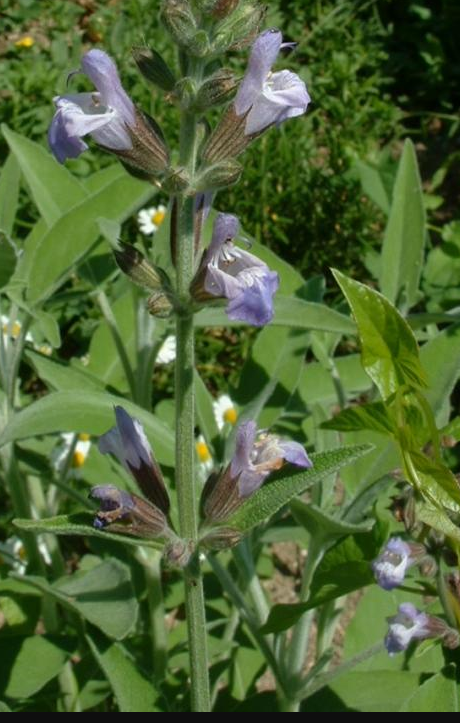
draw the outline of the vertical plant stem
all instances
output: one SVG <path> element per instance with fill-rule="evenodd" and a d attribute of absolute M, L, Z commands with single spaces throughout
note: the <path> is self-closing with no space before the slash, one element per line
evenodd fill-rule
<path fill-rule="evenodd" d="M 178 195 L 175 200 L 177 207 L 176 228 L 172 230 L 176 240 L 177 306 L 176 330 L 177 344 L 175 375 L 176 414 L 176 484 L 181 537 L 189 541 L 193 550 L 198 538 L 198 508 L 194 469 L 195 454 L 194 431 L 194 321 L 189 289 L 195 270 L 194 233 L 194 218 L 195 198 Z M 191 561 L 184 571 L 185 598 L 191 674 L 192 712 L 209 712 L 210 707 L 205 608 L 202 576 L 198 556 L 193 553 Z M 196 156 L 196 121 L 195 116 L 184 111 L 181 121 L 181 164 L 193 175 Z"/>
<path fill-rule="evenodd" d="M 126 347 L 120 333 L 116 320 L 105 292 L 101 291 L 97 295 L 97 299 L 104 318 L 108 325 L 113 339 L 129 386 L 132 400 L 136 401 L 136 381 Z"/>
<path fill-rule="evenodd" d="M 140 547 L 137 554 L 137 558 L 143 566 L 147 590 L 147 602 L 148 602 L 152 658 L 152 665 L 156 682 L 160 682 L 164 680 L 166 674 L 167 658 L 167 633 L 165 623 L 165 614 L 163 602 L 163 593 L 161 581 L 161 555 L 158 551 L 150 550 L 144 547 Z"/>
<path fill-rule="evenodd" d="M 288 702 L 290 706 L 289 709 L 291 712 L 297 710 L 300 704 L 300 699 L 296 696 L 295 691 L 298 686 L 306 658 L 313 612 L 308 610 L 300 619 L 293 629 L 291 642 L 288 649 L 287 672 L 287 683 L 293 682 L 293 691 L 292 700 Z M 303 574 L 301 591 L 300 596 L 300 602 L 305 602 L 308 598 L 312 579 L 315 571 L 322 558 L 324 551 L 324 544 L 323 539 L 320 535 L 311 537 Z"/>

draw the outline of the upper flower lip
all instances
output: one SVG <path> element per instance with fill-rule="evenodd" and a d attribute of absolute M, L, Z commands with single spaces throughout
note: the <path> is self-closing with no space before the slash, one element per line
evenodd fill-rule
<path fill-rule="evenodd" d="M 249 136 L 256 135 L 272 125 L 279 124 L 288 119 L 305 113 L 310 102 L 310 98 L 304 82 L 293 72 L 285 70 L 273 73 L 271 69 L 281 48 L 292 44 L 282 42 L 282 35 L 279 30 L 273 29 L 264 32 L 256 39 L 252 47 L 247 71 L 241 83 L 234 102 L 234 108 L 238 117 L 246 114 L 245 134 Z"/>
<path fill-rule="evenodd" d="M 117 426 L 110 430 L 99 439 L 99 449 L 101 453 L 113 453 L 125 468 L 129 471 L 136 481 L 144 495 L 155 505 L 167 515 L 169 508 L 169 498 L 166 490 L 161 471 L 153 456 L 151 448 L 141 424 L 138 420 L 133 418 L 121 407 L 117 406 L 115 410 Z"/>

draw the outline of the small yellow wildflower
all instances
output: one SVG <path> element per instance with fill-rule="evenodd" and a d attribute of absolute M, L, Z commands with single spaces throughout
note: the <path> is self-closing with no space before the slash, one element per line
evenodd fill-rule
<path fill-rule="evenodd" d="M 15 42 L 15 46 L 18 48 L 31 48 L 35 43 L 35 41 L 33 37 L 29 35 L 26 35 Z"/>

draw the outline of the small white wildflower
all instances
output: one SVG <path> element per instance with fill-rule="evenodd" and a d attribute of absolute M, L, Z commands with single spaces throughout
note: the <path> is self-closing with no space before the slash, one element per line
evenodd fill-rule
<path fill-rule="evenodd" d="M 211 453 L 209 449 L 203 436 L 200 434 L 196 441 L 195 447 L 197 456 L 200 463 L 201 468 L 206 472 L 210 472 L 213 467 L 213 461 Z"/>
<path fill-rule="evenodd" d="M 160 348 L 156 358 L 156 363 L 165 365 L 170 363 L 176 359 L 176 337 L 173 335 L 169 335 L 165 340 Z"/>
<path fill-rule="evenodd" d="M 213 403 L 213 409 L 215 418 L 219 431 L 222 431 L 226 424 L 235 425 L 238 419 L 238 415 L 234 403 L 228 395 L 220 395 Z"/>
<path fill-rule="evenodd" d="M 72 459 L 70 467 L 70 475 L 78 477 L 79 471 L 84 464 L 89 453 L 91 446 L 90 435 L 82 433 L 77 436 L 77 441 L 72 454 Z M 74 433 L 65 433 L 61 435 L 62 443 L 53 451 L 51 459 L 54 469 L 59 472 L 65 463 L 76 436 Z"/>
<path fill-rule="evenodd" d="M 167 210 L 166 206 L 161 204 L 157 207 L 152 207 L 141 210 L 138 214 L 137 219 L 140 231 L 145 235 L 151 235 L 155 233 L 164 221 Z"/>

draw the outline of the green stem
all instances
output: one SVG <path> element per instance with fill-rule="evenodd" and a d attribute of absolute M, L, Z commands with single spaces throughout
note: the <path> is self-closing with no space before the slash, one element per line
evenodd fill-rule
<path fill-rule="evenodd" d="M 161 579 L 161 553 L 142 547 L 138 548 L 137 558 L 143 566 L 147 589 L 147 599 L 149 612 L 150 634 L 152 646 L 152 665 L 156 682 L 160 683 L 166 677 L 168 636 L 165 624 L 165 614 L 163 602 L 163 593 Z"/>
<path fill-rule="evenodd" d="M 288 684 L 292 684 L 292 690 L 296 692 L 302 672 L 305 663 L 312 621 L 313 611 L 307 611 L 300 619 L 295 626 L 293 630 L 291 642 L 288 649 L 287 670 L 287 680 Z M 324 553 L 324 542 L 321 536 L 311 536 L 307 557 L 304 568 L 299 602 L 306 602 L 308 598 L 310 590 L 310 586 L 316 569 Z M 297 695 L 293 691 L 292 700 L 293 710 L 297 710 L 300 700 Z M 297 701 L 297 709 L 294 702 L 294 701 Z"/>
<path fill-rule="evenodd" d="M 129 357 L 118 327 L 117 322 L 113 313 L 108 299 L 104 291 L 100 291 L 97 295 L 97 299 L 103 315 L 106 322 L 109 327 L 114 342 L 129 386 L 132 400 L 136 400 L 136 381 Z"/>
<path fill-rule="evenodd" d="M 189 289 L 195 269 L 194 235 L 195 197 L 176 196 L 177 212 L 176 228 L 172 230 L 176 240 L 177 301 L 176 335 L 177 345 L 175 372 L 176 418 L 176 483 L 180 530 L 182 538 L 190 541 L 192 549 L 196 547 L 198 539 L 198 499 L 194 472 L 195 450 L 195 437 L 194 358 L 194 321 Z M 195 553 L 184 571 L 186 613 L 190 659 L 192 712 L 210 712 L 206 622 L 202 574 L 198 557 Z M 181 133 L 180 162 L 192 176 L 195 168 L 197 147 L 195 116 L 184 111 L 181 121 Z"/>

